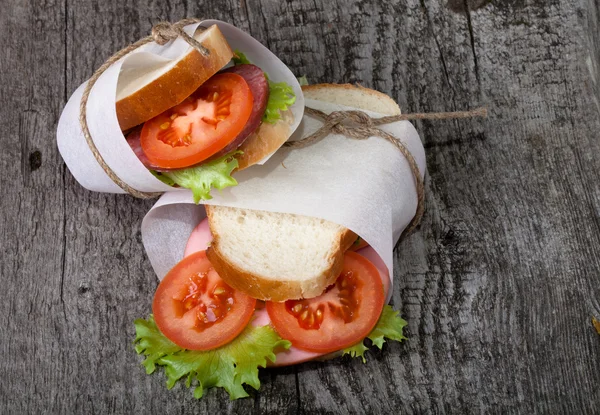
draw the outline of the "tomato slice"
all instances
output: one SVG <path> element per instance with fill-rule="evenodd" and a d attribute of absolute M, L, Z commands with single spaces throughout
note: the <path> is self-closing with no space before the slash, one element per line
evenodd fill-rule
<path fill-rule="evenodd" d="M 189 167 L 207 159 L 224 148 L 242 131 L 252 113 L 253 99 L 252 92 L 242 76 L 232 73 L 221 73 L 213 76 L 202 85 L 189 97 L 180 104 L 147 121 L 143 126 L 141 134 L 141 148 L 150 162 L 159 167 L 168 169 Z"/>
<path fill-rule="evenodd" d="M 207 350 L 217 348 L 231 341 L 247 326 L 254 312 L 256 300 L 243 293 L 228 286 L 219 276 L 210 263 L 204 251 L 199 251 L 185 258 L 170 270 L 158 287 L 154 297 L 152 309 L 157 326 L 164 335 L 180 347 L 191 350 Z"/>
<path fill-rule="evenodd" d="M 352 346 L 367 336 L 377 323 L 384 305 L 384 293 L 383 284 L 376 267 L 367 259 L 353 252 L 345 252 L 343 270 L 335 283 L 326 290 L 321 296 L 309 299 L 291 300 L 281 303 L 267 302 L 267 311 L 274 327 L 281 337 L 290 341 L 295 347 L 313 352 L 328 353 Z"/>

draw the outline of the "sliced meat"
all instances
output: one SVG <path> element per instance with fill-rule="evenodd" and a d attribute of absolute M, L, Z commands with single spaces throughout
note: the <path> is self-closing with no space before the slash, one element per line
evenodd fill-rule
<path fill-rule="evenodd" d="M 228 68 L 222 71 L 237 74 L 244 78 L 248 85 L 253 95 L 253 106 L 251 114 L 244 128 L 233 141 L 232 141 L 222 150 L 210 158 L 217 158 L 234 150 L 240 146 L 259 126 L 265 111 L 269 95 L 269 89 L 268 82 L 264 73 L 260 68 L 252 64 L 243 64 Z"/>
<path fill-rule="evenodd" d="M 245 126 L 235 139 L 230 142 L 226 147 L 209 159 L 215 159 L 232 151 L 239 147 L 259 126 L 265 111 L 269 95 L 269 89 L 268 82 L 263 71 L 255 65 L 249 64 L 238 65 L 224 70 L 221 72 L 228 72 L 237 74 L 244 78 L 248 85 L 253 95 L 253 106 L 251 114 Z M 148 159 L 142 149 L 140 142 L 141 125 L 133 129 L 127 136 L 127 141 L 139 160 L 149 169 L 157 171 L 166 171 L 170 170 L 153 165 Z"/>
<path fill-rule="evenodd" d="M 148 159 L 142 149 L 141 144 L 140 137 L 142 125 L 135 127 L 132 131 L 127 134 L 126 139 L 131 148 L 134 152 L 138 158 L 143 164 L 146 168 L 153 170 L 162 170 L 158 167 L 153 165 Z"/>
<path fill-rule="evenodd" d="M 188 256 L 196 252 L 201 251 L 208 249 L 213 238 L 209 227 L 208 218 L 204 218 L 194 229 L 191 234 L 187 242 L 184 253 L 184 257 Z"/>

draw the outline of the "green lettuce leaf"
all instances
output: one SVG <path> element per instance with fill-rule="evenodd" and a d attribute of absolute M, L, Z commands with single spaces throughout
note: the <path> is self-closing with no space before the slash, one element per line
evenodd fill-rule
<path fill-rule="evenodd" d="M 232 60 L 233 60 L 235 66 L 236 65 L 247 64 L 251 64 L 251 63 L 247 58 L 245 54 L 238 50 L 235 50 L 234 53 Z"/>
<path fill-rule="evenodd" d="M 171 179 L 163 174 L 163 173 L 152 170 L 150 170 L 150 173 L 158 179 L 169 186 L 171 186 L 175 185 L 175 182 Z"/>
<path fill-rule="evenodd" d="M 237 168 L 239 164 L 235 156 L 242 153 L 241 151 L 235 151 L 214 160 L 193 167 L 157 173 L 156 171 L 152 173 L 162 181 L 170 185 L 176 184 L 181 187 L 191 189 L 194 197 L 194 202 L 198 203 L 202 200 L 207 200 L 213 198 L 210 194 L 211 189 L 215 188 L 220 190 L 228 187 L 237 185 L 238 183 L 231 175 L 232 171 Z"/>
<path fill-rule="evenodd" d="M 136 343 L 135 349 L 138 354 L 143 352 L 146 358 L 142 363 L 146 370 L 147 375 L 155 371 L 157 361 L 163 356 L 174 353 L 182 349 L 173 343 L 163 335 L 158 329 L 151 314 L 147 320 L 137 318 L 134 322 L 136 333 L 135 343 Z"/>
<path fill-rule="evenodd" d="M 364 344 L 364 340 L 350 347 L 343 350 L 343 355 L 349 354 L 352 357 L 361 357 L 364 363 L 366 363 L 366 360 L 364 356 L 364 353 L 370 349 Z"/>
<path fill-rule="evenodd" d="M 291 86 L 284 82 L 280 82 L 276 83 L 267 78 L 269 85 L 269 96 L 265 112 L 263 116 L 263 121 L 273 124 L 277 122 L 281 117 L 281 112 L 285 111 L 295 102 L 296 97 Z"/>
<path fill-rule="evenodd" d="M 249 396 L 242 385 L 246 384 L 258 390 L 260 386 L 258 375 L 258 367 L 266 367 L 268 360 L 274 363 L 276 351 L 287 349 L 292 345 L 289 341 L 282 339 L 270 326 L 256 327 L 249 324 L 240 335 L 231 342 L 217 349 L 206 351 L 194 351 L 182 349 L 171 342 L 160 332 L 155 323 L 152 314 L 147 320 L 139 319 L 135 321 L 136 333 L 136 352 L 147 357 L 143 363 L 147 373 L 154 372 L 156 365 L 163 366 L 167 377 L 167 386 L 170 390 L 180 379 L 186 377 L 186 386 L 190 387 L 194 385 L 194 397 L 198 399 L 202 397 L 205 390 L 214 387 L 222 387 L 228 392 L 231 400 Z"/>
<path fill-rule="evenodd" d="M 284 82 L 275 83 L 271 81 L 266 73 L 265 73 L 269 86 L 269 96 L 265 112 L 263 116 L 262 121 L 274 124 L 281 119 L 281 112 L 285 111 L 295 102 L 296 97 L 292 87 Z M 233 61 L 235 65 L 245 64 L 249 64 L 251 63 L 243 53 L 235 49 L 234 54 Z M 307 85 L 308 83 L 305 77 L 303 77 Z M 300 82 L 303 78 L 298 78 Z"/>
<path fill-rule="evenodd" d="M 408 323 L 400 317 L 399 312 L 394 310 L 391 306 L 387 305 L 384 308 L 376 326 L 367 337 L 376 346 L 381 349 L 386 340 L 392 340 L 401 341 L 407 339 L 403 334 L 403 329 Z M 363 362 L 366 363 L 366 359 L 364 353 L 370 348 L 365 345 L 364 340 L 348 348 L 343 350 L 343 355 L 349 354 L 352 357 L 361 357 Z"/>

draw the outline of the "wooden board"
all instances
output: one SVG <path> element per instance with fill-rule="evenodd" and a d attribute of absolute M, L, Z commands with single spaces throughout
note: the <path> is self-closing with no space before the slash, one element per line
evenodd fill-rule
<path fill-rule="evenodd" d="M 600 338 L 591 325 L 592 316 L 600 317 L 600 77 L 599 1 L 562 0 L 470 0 L 324 1 L 130 1 L 4 1 L 0 18 L 0 86 L 2 127 L 0 222 L 4 299 L 0 303 L 0 413 L 316 413 L 485 413 L 489 412 L 594 413 L 600 411 Z M 484 105 L 490 109 L 489 119 L 416 123 L 428 151 L 427 211 L 421 227 L 396 252 L 393 302 L 408 321 L 408 342 L 385 346 L 383 351 L 369 354 L 367 364 L 345 359 L 261 372 L 262 387 L 249 398 L 231 402 L 223 391 L 212 390 L 199 402 L 181 385 L 168 392 L 163 375 L 146 376 L 132 345 L 135 318 L 147 315 L 157 282 L 140 242 L 140 221 L 153 202 L 122 196 L 89 193 L 77 184 L 62 162 L 55 144 L 56 122 L 69 95 L 115 50 L 147 34 L 159 19 L 174 21 L 187 16 L 224 19 L 248 31 L 283 59 L 297 75 L 306 75 L 310 82 L 357 82 L 393 95 L 405 112 L 462 110 Z"/>

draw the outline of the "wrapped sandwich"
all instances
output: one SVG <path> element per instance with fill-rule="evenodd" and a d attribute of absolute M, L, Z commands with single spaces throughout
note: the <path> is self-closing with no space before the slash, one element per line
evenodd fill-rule
<path fill-rule="evenodd" d="M 86 109 L 88 127 L 95 146 L 109 169 L 121 180 L 133 188 L 145 192 L 156 192 L 187 188 L 192 190 L 196 201 L 209 199 L 211 188 L 221 189 L 238 184 L 232 174 L 258 163 L 263 163 L 286 141 L 298 124 L 303 110 L 302 94 L 297 81 L 286 66 L 262 45 L 240 30 L 223 22 L 207 21 L 184 28 L 202 49 L 195 48 L 180 38 L 161 46 L 153 43 L 142 46 L 114 64 L 101 76 L 91 90 Z M 101 168 L 84 140 L 78 114 L 84 85 L 73 94 L 62 114 L 58 130 L 59 149 L 73 175 L 82 185 L 91 190 L 120 192 L 124 191 Z"/>

